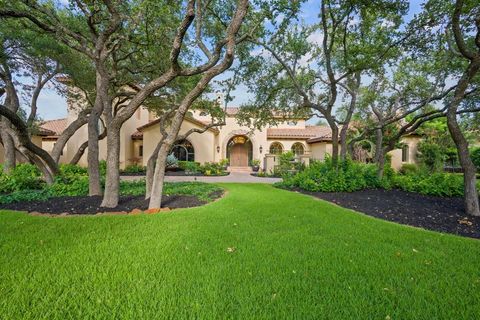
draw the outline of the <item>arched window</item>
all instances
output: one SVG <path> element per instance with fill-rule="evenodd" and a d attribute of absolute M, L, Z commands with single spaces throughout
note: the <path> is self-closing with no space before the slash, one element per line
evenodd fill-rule
<path fill-rule="evenodd" d="M 402 148 L 402 162 L 408 162 L 409 160 L 409 147 L 408 145 L 404 145 Z"/>
<path fill-rule="evenodd" d="M 282 154 L 283 150 L 283 146 L 278 142 L 273 142 L 270 146 L 269 153 L 271 154 L 275 154 L 277 155 Z"/>
<path fill-rule="evenodd" d="M 171 151 L 174 155 L 179 161 L 195 161 L 195 154 L 193 146 L 188 140 L 181 140 L 176 142 L 176 144 L 172 147 Z"/>
<path fill-rule="evenodd" d="M 292 145 L 291 150 L 296 156 L 299 156 L 304 154 L 304 147 L 302 143 L 298 142 L 297 142 Z"/>
<path fill-rule="evenodd" d="M 199 115 L 199 116 L 203 116 L 201 117 L 206 116 L 208 115 L 207 112 L 203 111 L 201 111 Z"/>

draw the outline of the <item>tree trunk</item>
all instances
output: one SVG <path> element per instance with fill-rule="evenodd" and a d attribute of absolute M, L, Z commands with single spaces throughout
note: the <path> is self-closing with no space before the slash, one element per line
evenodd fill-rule
<path fill-rule="evenodd" d="M 108 95 L 108 77 L 100 73 L 101 62 L 97 63 L 96 82 L 96 95 L 94 104 L 88 122 L 88 149 L 87 156 L 89 180 L 89 196 L 102 195 L 101 185 L 101 181 L 99 163 L 99 143 L 98 139 L 99 133 L 99 125 L 100 117 L 104 109 L 104 104 L 105 100 Z"/>
<path fill-rule="evenodd" d="M 331 127 L 332 131 L 332 163 L 335 168 L 338 164 L 339 149 L 338 132 L 338 128 L 334 123 Z"/>
<path fill-rule="evenodd" d="M 151 192 L 150 196 L 149 209 L 161 208 L 161 203 L 163 192 L 163 187 L 165 174 L 166 162 L 167 156 L 170 149 L 171 143 L 164 142 L 161 147 L 158 153 L 153 180 L 154 182 L 152 185 Z"/>
<path fill-rule="evenodd" d="M 156 160 L 158 156 L 160 149 L 163 143 L 163 138 L 157 145 L 153 153 L 149 158 L 146 169 L 146 188 L 145 199 L 149 199 L 151 195 L 152 185 L 153 185 L 155 168 Z"/>
<path fill-rule="evenodd" d="M 383 147 L 383 132 L 381 128 L 377 128 L 375 132 L 376 133 L 375 148 L 375 153 L 373 161 L 377 164 L 377 176 L 379 180 L 383 179 L 385 160 L 385 151 Z"/>
<path fill-rule="evenodd" d="M 102 193 L 100 180 L 99 157 L 98 129 L 99 116 L 97 112 L 93 112 L 90 116 L 88 124 L 88 145 L 87 160 L 88 164 L 89 186 L 89 196 L 101 195 Z"/>
<path fill-rule="evenodd" d="M 464 173 L 464 200 L 466 213 L 475 216 L 480 216 L 480 211 L 479 198 L 476 186 L 476 168 L 471 159 L 469 153 L 468 143 L 463 134 L 457 120 L 457 109 L 462 100 L 470 79 L 477 73 L 480 67 L 480 61 L 476 63 L 472 61 L 467 70 L 460 80 L 453 99 L 447 111 L 447 123 L 449 131 L 456 146 L 460 164 Z"/>
<path fill-rule="evenodd" d="M 101 206 L 104 207 L 113 208 L 118 205 L 119 197 L 119 191 L 120 179 L 119 168 L 120 146 L 120 128 L 110 128 L 107 132 L 107 163 L 106 180 L 103 200 Z"/>
<path fill-rule="evenodd" d="M 2 119 L 1 121 L 4 123 L 0 124 L 1 134 L 1 138 L 4 150 L 4 156 L 3 171 L 6 173 L 10 172 L 15 166 L 16 164 L 16 150 L 14 142 L 12 138 L 8 132 L 2 127 L 8 125 L 6 119 Z"/>

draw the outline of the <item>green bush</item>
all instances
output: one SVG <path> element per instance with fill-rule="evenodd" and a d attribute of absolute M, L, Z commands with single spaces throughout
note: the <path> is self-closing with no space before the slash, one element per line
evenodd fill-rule
<path fill-rule="evenodd" d="M 41 174 L 39 170 L 35 165 L 26 163 L 22 164 L 19 164 L 14 168 L 7 174 L 2 173 L 0 176 L 0 193 L 9 193 L 14 191 L 27 190 L 38 190 L 43 188 L 44 184 Z"/>
<path fill-rule="evenodd" d="M 427 195 L 442 196 L 463 196 L 463 179 L 462 175 L 445 173 L 428 173 L 425 172 L 421 173 L 404 175 L 396 175 L 393 179 L 393 187 L 406 191 L 415 192 Z"/>
<path fill-rule="evenodd" d="M 419 173 L 420 169 L 419 168 L 416 164 L 403 164 L 399 171 L 400 174 L 404 175 L 415 174 Z"/>
<path fill-rule="evenodd" d="M 56 179 L 55 183 L 49 187 L 52 196 L 83 196 L 88 195 L 89 191 L 89 180 L 88 176 L 84 175 L 78 175 L 66 183 L 65 180 L 60 177 L 59 179 Z"/>
<path fill-rule="evenodd" d="M 442 172 L 443 168 L 445 157 L 444 151 L 440 145 L 426 141 L 419 143 L 418 148 L 418 158 L 422 166 L 423 166 L 430 172 Z"/>
<path fill-rule="evenodd" d="M 126 166 L 124 170 L 121 172 L 126 173 L 142 173 L 146 172 L 146 168 L 137 164 L 131 164 L 133 165 Z"/>
<path fill-rule="evenodd" d="M 17 202 L 30 201 L 44 201 L 48 200 L 51 196 L 50 190 L 19 190 L 21 191 L 16 191 L 9 194 L 0 195 L 0 203 L 5 204 Z"/>
<path fill-rule="evenodd" d="M 186 161 L 179 161 L 179 167 L 184 170 L 186 174 L 195 174 L 200 172 L 200 165 L 198 162 Z"/>
<path fill-rule="evenodd" d="M 213 162 L 205 162 L 200 168 L 200 170 L 203 174 L 208 175 L 220 175 L 224 173 L 223 167 L 221 164 Z"/>
<path fill-rule="evenodd" d="M 282 187 L 291 188 L 300 188 L 304 190 L 315 192 L 350 192 L 370 188 L 375 188 L 382 187 L 389 188 L 391 183 L 386 181 L 390 179 L 393 173 L 389 166 L 386 166 L 385 173 L 385 177 L 381 182 L 377 177 L 377 169 L 376 165 L 359 163 L 348 160 L 340 162 L 337 168 L 334 168 L 331 158 L 327 158 L 324 162 L 313 161 L 310 165 L 296 175 L 290 176 L 284 176 L 283 182 L 277 185 Z"/>
<path fill-rule="evenodd" d="M 476 147 L 478 148 L 474 148 L 470 151 L 470 155 L 473 162 L 477 169 L 478 170 L 480 170 L 480 147 Z"/>

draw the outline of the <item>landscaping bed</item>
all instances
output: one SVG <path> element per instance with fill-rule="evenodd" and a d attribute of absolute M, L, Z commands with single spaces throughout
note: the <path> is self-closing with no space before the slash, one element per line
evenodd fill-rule
<path fill-rule="evenodd" d="M 0 204 L 0 209 L 6 209 L 11 210 L 32 212 L 48 214 L 94 214 L 107 212 L 124 213 L 129 213 L 136 209 L 144 211 L 148 209 L 149 200 L 145 200 L 143 196 L 126 195 L 120 197 L 119 204 L 116 208 L 109 208 L 101 207 L 102 196 L 68 196 L 51 198 L 47 201 L 36 201 L 18 202 L 6 204 Z M 169 209 L 196 207 L 206 204 L 209 201 L 201 200 L 197 196 L 188 195 L 168 195 L 162 197 L 162 208 L 171 208 Z M 215 191 L 210 196 L 212 200 L 219 198 L 224 193 L 221 191 Z"/>
<path fill-rule="evenodd" d="M 431 230 L 475 238 L 480 238 L 480 217 L 467 216 L 465 213 L 463 199 L 459 197 L 441 197 L 424 195 L 416 193 L 399 190 L 391 190 L 375 189 L 350 192 L 309 192 L 296 189 L 296 191 L 313 196 L 362 213 L 382 219 L 399 223 Z"/>

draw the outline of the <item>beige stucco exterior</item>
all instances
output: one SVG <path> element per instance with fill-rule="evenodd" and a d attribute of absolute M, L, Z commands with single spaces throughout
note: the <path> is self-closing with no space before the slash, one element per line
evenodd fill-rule
<path fill-rule="evenodd" d="M 307 125 L 306 119 L 278 119 L 277 125 L 253 130 L 239 124 L 236 119 L 234 110 L 239 108 L 230 108 L 224 126 L 212 128 L 201 134 L 193 133 L 187 139 L 193 147 L 195 161 L 200 163 L 211 162 L 218 162 L 223 159 L 227 159 L 232 149 L 232 139 L 236 137 L 244 137 L 251 142 L 248 152 L 248 159 L 242 158 L 241 162 L 245 166 L 252 164 L 247 160 L 259 160 L 261 169 L 270 173 L 279 162 L 279 154 L 270 154 L 270 148 L 274 143 L 281 146 L 281 152 L 291 151 L 294 145 L 301 145 L 304 154 L 298 154 L 297 159 L 307 164 L 312 160 L 324 160 L 327 154 L 332 154 L 331 134 L 328 127 Z M 146 165 L 160 139 L 160 124 L 152 113 L 141 107 L 131 118 L 124 123 L 120 133 L 120 169 L 132 164 Z M 74 156 L 80 147 L 88 138 L 88 128 L 85 124 L 72 137 L 67 144 L 60 159 L 60 163 L 68 163 Z M 417 145 L 421 137 L 413 136 L 408 136 L 401 141 L 410 147 L 408 161 L 402 161 L 402 149 L 391 151 L 393 168 L 398 170 L 404 163 L 416 163 Z M 199 111 L 192 111 L 184 121 L 180 130 L 180 135 L 184 134 L 192 128 L 203 129 L 211 120 L 209 116 Z M 77 118 L 77 114 L 82 107 L 78 100 L 73 101 L 69 100 L 68 118 L 64 122 L 67 126 Z M 42 142 L 40 137 L 35 138 L 38 144 L 47 151 L 51 152 L 56 141 L 56 136 L 44 137 Z M 105 160 L 107 155 L 106 139 L 99 141 L 100 160 Z M 87 151 L 78 162 L 82 166 L 87 166 Z M 3 161 L 3 149 L 0 145 L 0 161 Z"/>

